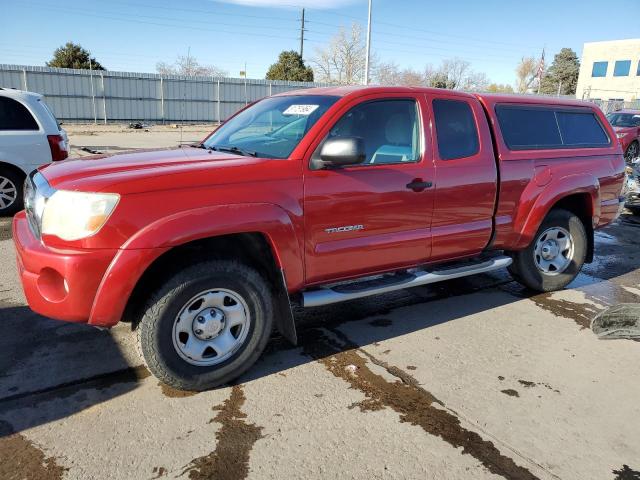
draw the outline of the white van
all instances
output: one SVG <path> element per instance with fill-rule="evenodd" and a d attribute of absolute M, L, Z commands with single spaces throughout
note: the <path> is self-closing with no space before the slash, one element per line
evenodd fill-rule
<path fill-rule="evenodd" d="M 68 139 L 65 131 L 60 128 L 56 119 L 40 94 L 12 89 L 0 88 L 0 216 L 12 215 L 23 208 L 23 185 L 25 177 L 40 165 L 68 158 Z"/>

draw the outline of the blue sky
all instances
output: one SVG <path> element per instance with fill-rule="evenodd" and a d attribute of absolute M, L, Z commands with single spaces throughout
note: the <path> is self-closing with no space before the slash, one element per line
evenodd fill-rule
<path fill-rule="evenodd" d="M 54 49 L 67 41 L 81 43 L 109 70 L 154 72 L 157 61 L 171 61 L 188 50 L 203 64 L 215 64 L 237 77 L 246 62 L 249 77 L 261 78 L 282 49 L 299 49 L 300 9 L 293 6 L 307 6 L 307 28 L 304 59 L 311 60 L 317 47 L 325 45 L 338 28 L 356 22 L 366 25 L 367 0 L 184 0 L 179 2 L 166 0 L 58 0 L 52 3 L 45 0 L 1 0 L 3 12 L 0 29 L 0 63 L 42 65 L 49 60 Z M 485 72 L 493 82 L 513 84 L 514 70 L 522 55 L 539 56 L 542 48 L 546 48 L 548 64 L 561 47 L 571 47 L 580 55 L 583 42 L 638 37 L 640 33 L 637 22 L 625 22 L 621 19 L 637 16 L 640 0 L 542 0 L 519 2 L 496 0 L 421 1 L 417 0 L 374 0 L 372 49 L 382 61 L 393 61 L 401 66 L 421 69 L 427 64 L 438 65 L 443 58 L 459 57 L 470 61 L 474 70 Z"/>

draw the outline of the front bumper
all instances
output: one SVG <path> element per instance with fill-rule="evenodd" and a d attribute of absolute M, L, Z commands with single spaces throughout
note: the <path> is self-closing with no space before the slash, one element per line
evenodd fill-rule
<path fill-rule="evenodd" d="M 15 216 L 13 222 L 13 237 L 16 249 L 18 269 L 26 298 L 31 309 L 42 315 L 56 319 L 73 322 L 88 322 L 96 294 L 107 269 L 116 255 L 118 249 L 77 250 L 50 248 L 43 245 L 34 235 L 29 227 L 25 212 L 23 211 Z"/>

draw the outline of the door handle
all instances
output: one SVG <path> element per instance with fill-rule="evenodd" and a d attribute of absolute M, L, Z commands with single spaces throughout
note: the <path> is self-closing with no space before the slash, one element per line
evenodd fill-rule
<path fill-rule="evenodd" d="M 418 178 L 407 184 L 405 188 L 410 189 L 416 192 L 419 192 L 432 187 L 432 182 L 428 181 L 422 181 L 424 180 Z"/>

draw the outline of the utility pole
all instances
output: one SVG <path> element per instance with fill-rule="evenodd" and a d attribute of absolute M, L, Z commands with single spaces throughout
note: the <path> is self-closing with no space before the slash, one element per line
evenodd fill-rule
<path fill-rule="evenodd" d="M 364 84 L 367 85 L 369 84 L 370 54 L 371 32 L 371 26 L 372 4 L 372 0 L 368 0 L 368 20 L 367 29 L 366 50 L 365 69 Z"/>
<path fill-rule="evenodd" d="M 302 8 L 301 24 L 300 39 L 300 55 L 301 59 L 303 57 L 304 45 L 305 19 L 305 8 Z"/>

